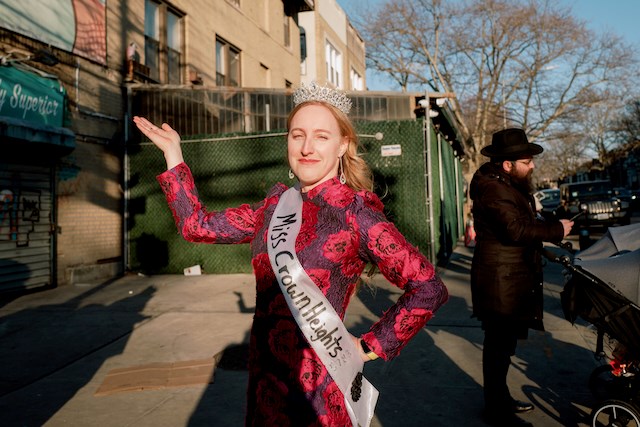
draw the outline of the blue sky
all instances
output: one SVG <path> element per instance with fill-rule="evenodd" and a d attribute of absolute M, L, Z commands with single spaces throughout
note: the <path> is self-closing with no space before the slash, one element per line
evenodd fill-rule
<path fill-rule="evenodd" d="M 607 32 L 615 33 L 623 37 L 628 43 L 633 45 L 640 51 L 640 26 L 638 22 L 640 18 L 640 0 L 611 0 L 607 1 L 597 0 L 557 0 L 563 5 L 571 8 L 578 19 L 584 20 L 591 29 L 598 33 Z M 368 10 L 367 5 L 374 5 L 382 0 L 337 0 L 338 4 L 343 8 L 348 15 Z M 398 90 L 394 85 L 367 73 L 367 85 L 370 90 Z"/>

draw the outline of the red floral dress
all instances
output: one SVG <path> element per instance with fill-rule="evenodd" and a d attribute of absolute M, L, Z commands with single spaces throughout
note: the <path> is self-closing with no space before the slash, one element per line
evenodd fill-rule
<path fill-rule="evenodd" d="M 257 289 L 255 314 L 250 337 L 249 376 L 246 426 L 351 426 L 342 394 L 315 353 L 305 340 L 289 310 L 270 265 L 266 245 L 267 231 L 270 219 L 281 195 L 288 188 L 282 184 L 275 185 L 262 202 L 208 213 L 199 200 L 190 169 L 183 163 L 157 177 L 166 197 L 179 230 L 187 241 L 210 243 L 250 243 Z M 335 178 L 319 185 L 307 193 L 303 193 L 302 226 L 295 245 L 298 257 L 305 270 L 342 318 L 361 274 L 367 263 L 374 263 L 386 278 L 404 292 L 362 338 L 375 353 L 387 361 L 395 357 L 411 338 L 420 331 L 433 314 L 448 298 L 447 290 L 426 258 L 402 236 L 383 214 L 383 205 L 375 194 L 365 191 L 356 192 Z"/>

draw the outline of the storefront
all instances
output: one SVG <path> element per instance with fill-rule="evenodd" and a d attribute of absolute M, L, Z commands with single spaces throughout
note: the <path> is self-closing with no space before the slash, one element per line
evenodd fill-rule
<path fill-rule="evenodd" d="M 56 172 L 59 159 L 73 150 L 75 146 L 75 134 L 64 126 L 67 113 L 65 91 L 57 78 L 19 63 L 10 63 L 0 66 L 0 191 L 0 291 L 37 288 L 45 286 L 55 286 L 56 270 Z"/>

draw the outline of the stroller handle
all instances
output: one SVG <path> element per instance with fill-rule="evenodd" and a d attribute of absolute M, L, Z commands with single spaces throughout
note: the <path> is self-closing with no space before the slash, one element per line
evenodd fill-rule
<path fill-rule="evenodd" d="M 573 266 L 570 259 L 567 255 L 559 255 L 547 249 L 543 248 L 541 252 L 544 257 L 553 262 L 561 264 L 566 267 L 572 269 Z"/>
<path fill-rule="evenodd" d="M 553 244 L 567 251 L 572 253 L 574 252 L 572 243 L 570 242 L 554 242 Z"/>
<path fill-rule="evenodd" d="M 543 247 L 541 251 L 542 255 L 549 260 L 555 263 L 559 263 L 570 270 L 574 270 L 574 267 L 569 256 L 565 255 L 559 255 Z M 554 245 L 569 252 L 570 253 L 574 253 L 573 247 L 571 242 L 553 242 Z"/>
<path fill-rule="evenodd" d="M 578 274 L 590 281 L 597 284 L 601 283 L 603 282 L 591 273 L 585 270 L 580 266 L 574 265 L 571 259 L 568 255 L 559 255 L 545 248 L 542 248 L 541 252 L 543 256 L 552 262 L 561 264 L 570 272 L 573 274 Z M 555 244 L 564 248 L 572 246 L 570 242 L 567 244 Z"/>

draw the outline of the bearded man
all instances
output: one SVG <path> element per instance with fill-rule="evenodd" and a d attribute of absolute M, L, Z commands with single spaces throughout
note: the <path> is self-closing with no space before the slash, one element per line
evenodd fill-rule
<path fill-rule="evenodd" d="M 484 332 L 483 357 L 484 397 L 485 406 L 484 419 L 487 424 L 495 426 L 529 426 L 533 425 L 515 414 L 535 409 L 531 403 L 515 400 L 511 395 L 507 386 L 507 373 L 519 339 L 526 339 L 529 328 L 543 331 L 543 284 L 541 254 L 543 242 L 559 242 L 570 233 L 573 222 L 567 219 L 544 221 L 536 216 L 532 190 L 531 176 L 535 166 L 533 157 L 544 150 L 541 146 L 528 141 L 526 134 L 523 129 L 511 128 L 496 132 L 493 136 L 491 145 L 484 147 L 480 152 L 491 159 L 475 172 L 470 187 L 470 193 L 476 238 L 471 274 L 473 315 L 481 321 Z"/>

